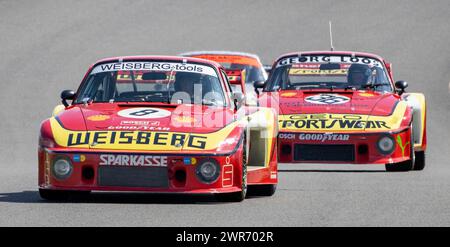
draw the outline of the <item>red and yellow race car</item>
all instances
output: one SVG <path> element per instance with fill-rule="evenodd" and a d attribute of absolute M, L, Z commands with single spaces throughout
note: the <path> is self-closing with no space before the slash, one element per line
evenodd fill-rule
<path fill-rule="evenodd" d="M 99 61 L 90 67 L 77 91 L 66 90 L 61 93 L 62 105 L 55 107 L 52 116 L 41 123 L 38 152 L 39 164 L 39 192 L 43 199 L 62 199 L 73 193 L 87 193 L 91 191 L 131 191 L 197 193 L 213 193 L 226 200 L 240 201 L 245 198 L 248 186 L 260 194 L 271 196 L 275 191 L 277 180 L 277 148 L 276 144 L 277 116 L 272 109 L 247 105 L 241 102 L 243 98 L 242 93 L 233 93 L 223 67 L 217 63 L 203 59 L 180 57 L 142 56 L 110 58 Z"/>
<path fill-rule="evenodd" d="M 424 94 L 418 93 L 405 93 L 406 81 L 393 81 L 392 65 L 379 56 L 367 53 L 332 51 L 319 51 L 317 52 L 299 52 L 287 54 L 278 58 L 273 65 L 270 77 L 266 83 L 256 83 L 255 87 L 264 89 L 260 97 L 271 98 L 279 108 L 279 162 L 290 163 L 340 163 L 363 164 L 384 164 L 387 171 L 421 170 L 425 167 L 426 135 L 426 106 Z"/>

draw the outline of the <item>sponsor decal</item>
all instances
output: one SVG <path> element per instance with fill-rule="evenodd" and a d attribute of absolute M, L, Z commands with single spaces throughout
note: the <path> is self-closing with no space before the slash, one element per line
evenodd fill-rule
<path fill-rule="evenodd" d="M 373 120 L 363 115 L 341 114 L 300 114 L 298 115 L 280 115 L 279 126 L 281 129 L 304 130 L 350 130 L 379 129 L 385 130 L 392 128 L 386 120 L 385 121 L 386 117 L 373 117 Z"/>
<path fill-rule="evenodd" d="M 163 132 L 126 131 L 96 131 L 94 132 L 87 132 L 69 133 L 66 144 L 68 147 L 73 146 L 90 144 L 91 145 L 107 144 L 111 145 L 124 144 L 129 144 L 137 146 L 153 145 L 154 146 L 185 146 L 198 149 L 204 149 L 208 138 L 204 136 L 185 133 Z"/>
<path fill-rule="evenodd" d="M 76 162 L 84 162 L 86 159 L 85 155 L 75 154 L 73 157 L 73 161 Z"/>
<path fill-rule="evenodd" d="M 139 107 L 137 108 L 130 108 L 122 110 L 117 113 L 120 116 L 128 118 L 145 119 L 162 118 L 167 117 L 171 115 L 171 112 L 163 109 L 146 107 Z"/>
<path fill-rule="evenodd" d="M 97 65 L 92 71 L 91 74 L 101 73 L 103 72 L 124 71 L 124 70 L 128 71 L 132 70 L 133 71 L 139 70 L 148 71 L 169 71 L 186 72 L 199 73 L 217 77 L 215 70 L 211 67 L 204 65 L 184 63 L 155 62 L 118 62 L 116 63 L 110 63 Z"/>
<path fill-rule="evenodd" d="M 270 179 L 276 179 L 277 177 L 277 172 L 271 171 L 270 175 Z"/>
<path fill-rule="evenodd" d="M 121 121 L 120 125 L 125 125 L 142 126 L 150 126 L 155 127 L 160 125 L 160 122 L 158 121 L 142 121 L 128 120 L 124 120 L 126 121 Z"/>
<path fill-rule="evenodd" d="M 349 98 L 345 96 L 334 94 L 319 94 L 317 95 L 316 95 L 305 97 L 305 101 L 310 103 L 319 104 L 342 104 L 346 103 L 350 101 L 350 98 Z"/>
<path fill-rule="evenodd" d="M 285 133 L 281 133 L 277 136 L 281 139 L 286 139 L 290 140 L 295 139 L 296 134 L 295 136 L 295 134 Z"/>
<path fill-rule="evenodd" d="M 295 92 L 284 92 L 286 93 L 281 93 L 280 96 L 285 97 L 292 97 L 297 95 L 297 93 Z"/>
<path fill-rule="evenodd" d="M 197 159 L 193 157 L 184 157 L 183 159 L 183 163 L 186 165 L 196 165 L 197 163 Z"/>
<path fill-rule="evenodd" d="M 315 103 L 311 103 L 305 102 L 298 101 L 294 102 L 282 102 L 279 104 L 285 107 L 309 107 L 313 106 L 315 107 L 318 105 Z M 353 103 L 352 101 L 352 107 L 359 108 L 368 108 L 369 106 L 365 104 L 361 104 Z M 333 107 L 334 108 L 339 108 L 339 107 L 343 108 L 347 108 L 349 106 L 345 105 L 334 104 Z"/>
<path fill-rule="evenodd" d="M 157 121 L 149 121 L 129 120 L 125 120 L 120 122 L 120 125 L 116 126 L 110 126 L 106 129 L 111 130 L 138 130 L 157 131 L 169 131 L 171 127 L 167 127 L 159 126 L 161 122 Z"/>
<path fill-rule="evenodd" d="M 100 161 L 99 165 L 108 166 L 131 166 L 152 167 L 167 167 L 167 156 L 138 155 L 110 155 L 105 154 L 100 156 Z"/>
<path fill-rule="evenodd" d="M 183 123 L 195 123 L 196 121 L 197 120 L 193 117 L 189 116 L 178 116 L 174 119 L 178 122 Z"/>
<path fill-rule="evenodd" d="M 111 118 L 109 117 L 111 116 L 105 115 L 93 115 L 86 118 L 91 121 L 103 121 Z"/>
<path fill-rule="evenodd" d="M 366 57 L 354 56 L 346 55 L 340 56 L 332 55 L 334 56 L 326 55 L 303 55 L 301 56 L 296 56 L 288 57 L 278 61 L 277 66 L 278 67 L 292 64 L 307 63 L 354 63 L 370 65 L 374 66 L 381 67 L 381 63 L 378 60 Z"/>
<path fill-rule="evenodd" d="M 157 127 L 149 126 L 124 126 L 120 125 L 118 126 L 108 126 L 107 130 L 134 130 L 153 131 L 170 131 L 171 128 L 169 127 L 163 127 L 155 126 Z"/>
<path fill-rule="evenodd" d="M 363 97 L 372 97 L 375 95 L 372 93 L 360 93 L 359 95 Z"/>
<path fill-rule="evenodd" d="M 402 156 L 406 155 L 405 154 L 405 149 L 409 144 L 410 146 L 410 142 L 405 142 L 407 143 L 403 144 L 403 141 L 400 135 L 397 135 L 397 140 L 396 138 L 397 144 L 398 144 L 402 151 Z"/>
<path fill-rule="evenodd" d="M 325 133 L 323 134 L 300 134 L 299 136 L 299 140 L 314 141 L 319 141 L 323 142 L 330 141 L 348 141 L 349 139 L 349 135 L 347 134 L 337 134 Z"/>
<path fill-rule="evenodd" d="M 290 69 L 289 71 L 289 75 L 294 75 L 292 76 L 301 75 L 346 75 L 347 73 L 347 69 L 326 70 L 315 69 Z"/>

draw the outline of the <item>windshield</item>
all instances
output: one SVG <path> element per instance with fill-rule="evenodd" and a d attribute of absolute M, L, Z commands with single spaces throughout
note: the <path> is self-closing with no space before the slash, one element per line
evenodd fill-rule
<path fill-rule="evenodd" d="M 292 90 L 315 89 L 327 88 L 356 89 L 372 89 L 378 91 L 391 91 L 393 90 L 384 68 L 381 62 L 373 58 L 356 56 L 322 55 L 307 55 L 303 56 L 289 57 L 282 59 L 278 62 L 274 71 L 267 84 L 266 90 L 270 91 L 279 90 Z"/>
<path fill-rule="evenodd" d="M 159 102 L 177 104 L 200 104 L 221 106 L 225 105 L 224 93 L 216 72 L 212 67 L 206 65 L 185 63 L 153 61 L 137 61 L 133 62 L 124 62 L 101 64 L 93 68 L 79 92 L 75 103 L 90 102 Z"/>

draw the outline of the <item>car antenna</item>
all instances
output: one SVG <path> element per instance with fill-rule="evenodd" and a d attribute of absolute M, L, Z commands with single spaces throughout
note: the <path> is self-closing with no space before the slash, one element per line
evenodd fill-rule
<path fill-rule="evenodd" d="M 330 50 L 333 51 L 334 51 L 333 43 L 332 32 L 332 23 L 333 22 L 329 21 L 329 26 L 330 42 Z"/>

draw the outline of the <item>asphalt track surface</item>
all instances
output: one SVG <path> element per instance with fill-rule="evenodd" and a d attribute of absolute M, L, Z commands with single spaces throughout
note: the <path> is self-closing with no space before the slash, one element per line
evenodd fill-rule
<path fill-rule="evenodd" d="M 450 1 L 185 1 L 21 1 L 0 1 L 0 220 L 0 226 L 450 226 L 450 137 L 449 132 L 450 112 L 450 27 Z M 383 167 L 320 165 L 280 165 L 278 192 L 271 198 L 249 198 L 241 203 L 221 203 L 208 196 L 185 196 L 93 193 L 91 198 L 58 203 L 42 201 L 37 194 L 37 144 L 39 123 L 50 115 L 54 106 L 59 103 L 59 92 L 64 89 L 75 89 L 90 64 L 100 58 L 121 55 L 158 54 L 173 54 L 193 50 L 237 50 L 259 54 L 265 63 L 270 63 L 281 53 L 300 50 L 325 50 L 329 48 L 328 20 L 333 20 L 335 48 L 341 50 L 369 51 L 378 54 L 393 62 L 395 78 L 409 81 L 408 91 L 424 92 L 428 102 L 428 140 L 427 167 L 422 172 L 386 173 Z"/>

